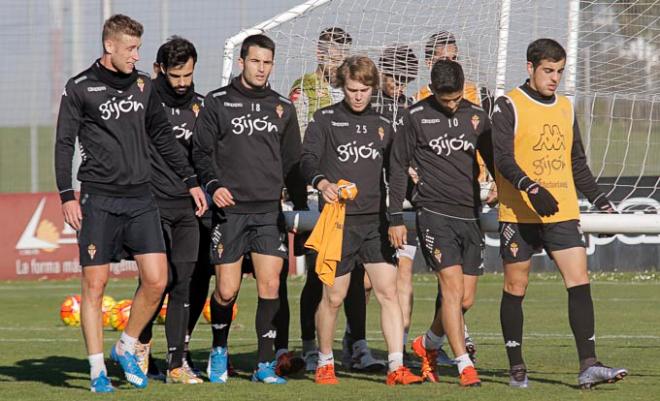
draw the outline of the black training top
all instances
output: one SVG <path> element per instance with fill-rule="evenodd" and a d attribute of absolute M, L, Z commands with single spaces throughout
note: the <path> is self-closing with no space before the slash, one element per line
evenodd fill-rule
<path fill-rule="evenodd" d="M 257 89 L 247 89 L 238 76 L 229 85 L 210 92 L 205 98 L 205 105 L 196 123 L 193 138 L 193 161 L 209 194 L 213 195 L 218 188 L 226 187 L 232 195 L 236 205 L 223 210 L 232 213 L 262 213 L 279 210 L 282 190 L 285 184 L 296 208 L 300 209 L 306 207 L 306 190 L 299 174 L 299 164 L 301 149 L 301 138 L 295 109 L 290 100 L 280 95 L 268 87 Z"/>
<path fill-rule="evenodd" d="M 490 121 L 486 112 L 478 106 L 463 99 L 454 114 L 449 114 L 441 108 L 435 98 L 431 96 L 417 103 L 403 113 L 403 124 L 395 136 L 390 163 L 390 200 L 389 205 L 390 225 L 403 225 L 402 205 L 405 193 L 409 166 L 415 164 L 419 180 L 412 198 L 416 207 L 424 207 L 436 212 L 459 218 L 470 219 L 477 219 L 480 207 L 479 168 L 477 160 L 477 149 L 483 157 L 489 169 L 493 172 L 491 133 Z"/>
<path fill-rule="evenodd" d="M 152 142 L 155 148 L 189 188 L 197 186 L 197 179 L 181 147 L 177 144 L 157 93 L 153 89 L 152 82 L 145 73 L 134 71 L 130 74 L 122 74 L 108 70 L 97 60 L 92 66 L 67 82 L 61 101 L 58 119 L 55 149 L 55 167 L 57 184 L 62 202 L 75 199 L 72 184 L 72 162 L 76 137 L 79 141 L 82 161 L 77 177 L 82 184 L 82 191 L 110 196 L 141 196 L 150 192 L 150 175 L 149 146 Z"/>

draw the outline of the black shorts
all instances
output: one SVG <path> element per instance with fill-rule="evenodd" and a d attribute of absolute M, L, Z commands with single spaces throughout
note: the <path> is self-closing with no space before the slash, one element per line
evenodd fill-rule
<path fill-rule="evenodd" d="M 127 255 L 132 256 L 151 253 L 164 253 L 166 249 L 161 228 L 161 223 L 159 211 L 152 194 L 141 197 L 111 197 L 95 194 L 83 193 L 80 201 L 83 218 L 82 227 L 78 234 L 79 252 L 81 266 L 101 265 L 113 262 L 118 262 Z"/>
<path fill-rule="evenodd" d="M 341 260 L 338 265 L 335 275 L 337 277 L 348 274 L 354 270 L 357 265 L 371 263 L 384 263 L 395 264 L 395 251 L 390 245 L 387 232 L 388 226 L 387 222 L 379 216 L 369 215 L 355 215 L 353 216 L 346 216 L 344 223 L 344 228 L 342 240 L 342 251 Z"/>
<path fill-rule="evenodd" d="M 169 260 L 173 262 L 196 262 L 198 258 L 200 239 L 200 232 L 199 223 L 192 208 L 166 208 L 161 206 L 159 209 L 161 220 L 163 233 Z"/>
<path fill-rule="evenodd" d="M 478 220 L 470 220 L 455 218 L 433 212 L 426 209 L 421 208 L 416 211 L 417 231 L 421 249 L 428 267 L 437 272 L 449 266 L 462 265 L 463 274 L 477 276 L 483 274 L 483 259 L 484 241 Z"/>
<path fill-rule="evenodd" d="M 288 258 L 287 237 L 285 230 L 283 214 L 278 211 L 265 213 L 243 214 L 225 213 L 222 209 L 213 211 L 213 229 L 211 233 L 210 260 L 212 265 L 233 263 L 237 261 L 245 254 L 249 252 L 280 257 L 284 259 Z"/>
<path fill-rule="evenodd" d="M 585 247 L 582 231 L 578 220 L 570 220 L 562 222 L 542 224 L 536 223 L 515 223 L 501 222 L 499 226 L 500 240 L 500 254 L 503 260 L 508 263 L 527 261 L 536 253 L 540 253 L 543 248 L 550 256 L 552 251 L 557 251 L 577 247 Z"/>

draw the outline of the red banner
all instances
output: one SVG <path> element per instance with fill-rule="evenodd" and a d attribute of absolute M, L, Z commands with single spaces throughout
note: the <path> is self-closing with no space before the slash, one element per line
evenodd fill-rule
<path fill-rule="evenodd" d="M 79 263 L 76 232 L 64 222 L 61 210 L 61 202 L 57 193 L 37 193 L 33 194 L 12 194 L 0 195 L 0 280 L 25 279 L 62 278 L 79 276 L 81 271 Z M 129 277 L 137 275 L 137 267 L 133 261 L 124 261 L 112 265 L 110 269 L 112 277 Z"/>

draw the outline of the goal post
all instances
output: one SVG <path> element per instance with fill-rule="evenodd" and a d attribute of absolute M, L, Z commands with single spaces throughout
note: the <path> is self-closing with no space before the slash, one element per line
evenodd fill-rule
<path fill-rule="evenodd" d="M 623 214 L 600 215 L 587 205 L 581 204 L 582 226 L 585 232 L 643 234 L 660 234 L 659 209 L 653 206 L 660 198 L 660 23 L 660 3 L 640 0 L 621 2 L 609 0 L 563 0 L 552 2 L 544 0 L 360 0 L 309 0 L 253 27 L 241 31 L 226 41 L 223 59 L 222 82 L 226 85 L 235 71 L 239 44 L 250 34 L 264 33 L 276 42 L 275 64 L 269 85 L 285 97 L 294 82 L 317 67 L 317 42 L 319 32 L 330 27 L 339 27 L 349 33 L 353 39 L 349 54 L 367 54 L 376 61 L 387 47 L 404 44 L 413 50 L 420 62 L 415 78 L 408 85 L 406 95 L 411 96 L 427 86 L 430 77 L 424 51 L 427 38 L 440 31 L 452 32 L 458 47 L 458 60 L 462 65 L 468 80 L 498 96 L 521 84 L 527 76 L 525 54 L 527 45 L 536 38 L 551 37 L 562 43 L 567 50 L 566 71 L 559 91 L 571 98 L 574 103 L 589 164 L 601 188 Z M 490 231 L 498 229 L 491 210 L 482 217 L 483 227 Z M 294 214 L 303 228 L 315 217 L 314 212 Z"/>

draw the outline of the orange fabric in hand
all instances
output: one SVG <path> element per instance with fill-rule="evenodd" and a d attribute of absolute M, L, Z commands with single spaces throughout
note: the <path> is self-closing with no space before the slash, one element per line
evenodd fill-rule
<path fill-rule="evenodd" d="M 355 199 L 358 193 L 357 185 L 342 179 L 337 182 L 339 188 L 338 195 L 340 200 L 334 203 L 325 205 L 317 222 L 310 236 L 306 242 L 305 247 L 315 250 L 318 254 L 315 266 L 315 270 L 321 281 L 330 286 L 334 285 L 337 263 L 341 261 L 341 256 L 346 204 L 345 202 Z"/>

